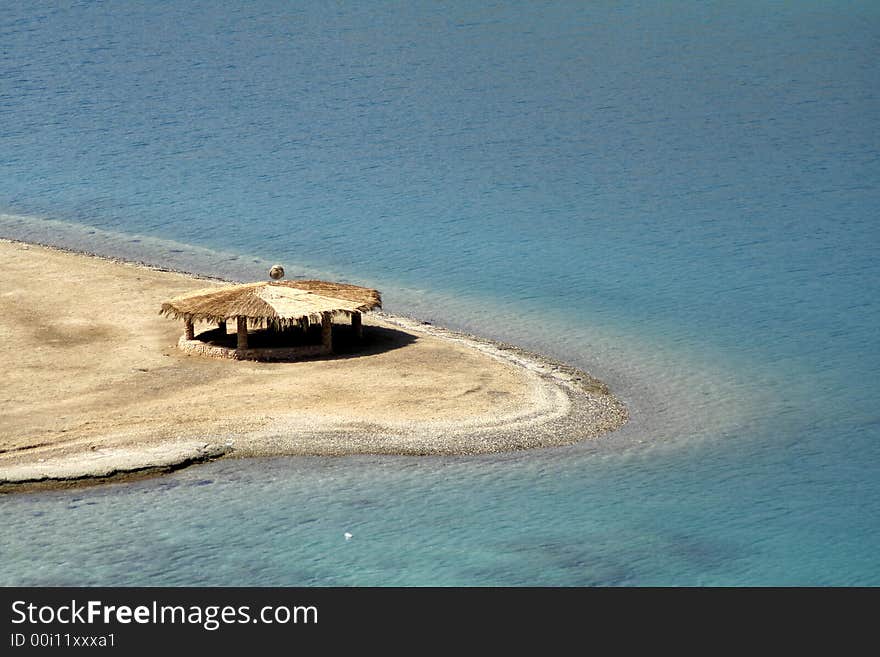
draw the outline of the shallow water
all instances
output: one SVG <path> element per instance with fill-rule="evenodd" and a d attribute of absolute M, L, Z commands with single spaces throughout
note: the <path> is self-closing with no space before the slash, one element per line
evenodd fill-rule
<path fill-rule="evenodd" d="M 582 6 L 528 3 L 473 9 L 469 4 L 290 8 L 287 3 L 229 6 L 169 3 L 0 6 L 0 235 L 52 243 L 237 279 L 262 277 L 268 262 L 281 261 L 291 273 L 339 278 L 382 288 L 388 309 L 509 341 L 563 358 L 606 380 L 631 408 L 632 420 L 620 433 L 568 448 L 477 458 L 278 459 L 213 463 L 156 480 L 86 490 L 9 496 L 0 499 L 0 584 L 552 584 L 880 584 L 880 431 L 877 334 L 880 141 L 877 4 L 767 3 Z"/>

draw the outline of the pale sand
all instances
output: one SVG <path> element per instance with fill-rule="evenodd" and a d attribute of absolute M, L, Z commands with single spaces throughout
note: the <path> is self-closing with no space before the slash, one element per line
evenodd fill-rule
<path fill-rule="evenodd" d="M 0 239 L 0 491 L 98 481 L 122 475 L 151 474 L 222 456 L 388 454 L 471 454 L 564 445 L 615 430 L 627 420 L 626 408 L 600 382 L 577 370 L 521 350 L 399 317 L 368 315 L 365 319 L 365 342 L 361 351 L 322 359 L 285 363 L 220 360 L 182 354 L 176 346 L 183 324 L 158 316 L 160 304 L 169 297 L 221 282 Z"/>

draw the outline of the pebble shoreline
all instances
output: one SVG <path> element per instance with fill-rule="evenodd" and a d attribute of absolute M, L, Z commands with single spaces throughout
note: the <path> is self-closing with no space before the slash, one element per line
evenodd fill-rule
<path fill-rule="evenodd" d="M 373 312 L 379 322 L 417 335 L 423 334 L 475 350 L 488 357 L 516 368 L 526 379 L 534 403 L 526 410 L 499 405 L 499 413 L 470 421 L 393 421 L 335 428 L 326 418 L 316 418 L 314 423 L 295 414 L 258 426 L 240 425 L 224 436 L 204 436 L 202 441 L 168 445 L 165 454 L 154 446 L 149 455 L 134 449 L 104 458 L 102 465 L 88 465 L 87 455 L 68 468 L 43 468 L 36 464 L 23 465 L 0 472 L 0 493 L 84 485 L 149 476 L 220 458 L 259 456 L 338 456 L 359 454 L 394 455 L 473 455 L 569 445 L 617 430 L 629 420 L 626 406 L 611 393 L 605 384 L 575 367 L 510 344 L 444 328 L 406 316 Z M 151 269 L 195 276 L 191 273 L 50 246 L 50 249 Z M 194 275 L 205 280 L 220 280 Z"/>

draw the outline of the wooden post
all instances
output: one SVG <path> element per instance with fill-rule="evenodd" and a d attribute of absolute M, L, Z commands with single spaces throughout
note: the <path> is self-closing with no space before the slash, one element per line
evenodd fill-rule
<path fill-rule="evenodd" d="M 351 324 L 354 335 L 357 340 L 361 340 L 363 336 L 362 316 L 360 312 L 354 312 L 351 316 Z"/>
<path fill-rule="evenodd" d="M 248 348 L 247 321 L 245 317 L 239 316 L 237 319 L 237 350 L 245 350 Z"/>
<path fill-rule="evenodd" d="M 227 334 L 227 324 L 225 320 L 218 322 L 218 326 L 221 336 L 221 337 Z"/>
<path fill-rule="evenodd" d="M 322 344 L 326 353 L 332 353 L 332 326 L 331 313 L 326 312 L 322 314 Z"/>
<path fill-rule="evenodd" d="M 194 326 L 192 320 L 185 320 L 185 338 L 188 340 L 194 340 Z"/>

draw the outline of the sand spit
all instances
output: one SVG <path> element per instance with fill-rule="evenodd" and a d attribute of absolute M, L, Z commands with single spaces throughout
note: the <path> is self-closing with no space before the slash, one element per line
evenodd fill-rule
<path fill-rule="evenodd" d="M 162 300 L 219 281 L 35 245 L 0 240 L 0 402 L 0 492 L 85 484 L 165 472 L 213 458 L 282 455 L 407 454 L 474 454 L 566 445 L 615 430 L 627 421 L 627 410 L 602 383 L 579 370 L 511 346 L 400 317 L 377 313 L 365 317 L 365 343 L 327 358 L 288 363 L 266 363 L 216 360 L 183 354 L 175 347 L 183 326 L 157 315 Z"/>

